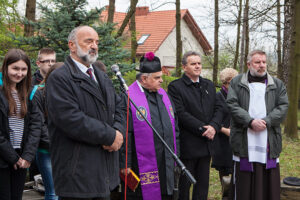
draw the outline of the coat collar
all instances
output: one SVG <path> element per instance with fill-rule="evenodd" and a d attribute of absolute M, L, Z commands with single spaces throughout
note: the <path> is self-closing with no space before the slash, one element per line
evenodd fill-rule
<path fill-rule="evenodd" d="M 100 72 L 98 68 L 94 67 L 94 72 L 96 80 L 97 78 L 98 84 L 83 73 L 76 65 L 70 56 L 68 56 L 65 63 L 66 67 L 69 69 L 72 79 L 77 82 L 80 82 L 80 87 L 88 92 L 97 98 L 102 104 L 106 105 L 104 98 L 106 94 L 108 99 L 110 96 L 110 92 L 106 91 L 105 82 L 106 77 Z M 110 101 L 105 101 L 108 102 Z"/>
<path fill-rule="evenodd" d="M 192 85 L 194 83 L 185 73 L 182 75 L 182 79 L 184 83 L 188 86 Z M 203 85 L 204 83 L 203 79 L 200 75 L 199 77 L 199 84 Z"/>
<path fill-rule="evenodd" d="M 277 88 L 277 87 L 274 81 L 274 79 L 267 71 L 267 90 L 273 89 Z M 250 73 L 249 70 L 247 72 L 243 74 L 241 80 L 240 84 L 247 87 L 248 88 L 249 88 L 248 73 Z"/>

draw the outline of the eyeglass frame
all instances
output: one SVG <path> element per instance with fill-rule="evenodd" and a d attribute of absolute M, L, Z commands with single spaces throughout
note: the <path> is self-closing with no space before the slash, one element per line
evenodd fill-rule
<path fill-rule="evenodd" d="M 46 60 L 39 60 L 39 62 L 44 64 L 45 62 L 45 64 L 56 63 L 56 60 L 52 59 L 48 59 Z"/>

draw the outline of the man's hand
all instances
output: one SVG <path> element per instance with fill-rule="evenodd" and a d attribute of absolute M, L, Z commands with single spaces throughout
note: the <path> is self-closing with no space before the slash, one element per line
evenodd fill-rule
<path fill-rule="evenodd" d="M 126 171 L 125 167 L 124 169 L 121 169 L 120 172 L 125 176 Z M 130 169 L 132 168 L 127 168 L 127 174 L 131 173 L 130 172 Z"/>
<path fill-rule="evenodd" d="M 18 165 L 19 167 L 22 163 L 22 158 L 19 158 L 19 159 L 13 166 L 16 171 L 18 169 Z"/>
<path fill-rule="evenodd" d="M 31 163 L 28 161 L 21 158 L 21 164 L 19 166 L 20 168 L 24 168 L 25 169 L 30 167 Z"/>
<path fill-rule="evenodd" d="M 221 130 L 221 132 L 228 136 L 229 138 L 230 134 L 230 128 L 228 128 L 222 127 Z"/>
<path fill-rule="evenodd" d="M 106 150 L 108 150 L 110 152 L 114 151 L 118 151 L 121 147 L 123 142 L 123 136 L 117 129 L 116 132 L 116 136 L 114 141 L 112 145 L 111 146 L 107 146 L 103 145 L 102 147 Z"/>
<path fill-rule="evenodd" d="M 254 119 L 251 124 L 252 129 L 256 132 L 258 132 L 262 131 L 266 129 L 266 122 L 264 120 L 260 119 Z"/>
<path fill-rule="evenodd" d="M 201 135 L 207 137 L 208 139 L 213 140 L 214 137 L 216 132 L 214 128 L 210 125 L 205 125 L 207 126 L 202 126 L 207 130 Z"/>

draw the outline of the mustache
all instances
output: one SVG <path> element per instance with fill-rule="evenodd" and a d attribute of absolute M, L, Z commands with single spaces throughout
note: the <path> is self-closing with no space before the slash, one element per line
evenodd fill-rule
<path fill-rule="evenodd" d="M 88 52 L 89 54 L 92 53 L 97 54 L 97 51 L 94 49 L 90 49 Z"/>

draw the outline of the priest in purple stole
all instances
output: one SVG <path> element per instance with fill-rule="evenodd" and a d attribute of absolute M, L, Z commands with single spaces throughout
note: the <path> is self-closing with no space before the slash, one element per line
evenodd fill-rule
<path fill-rule="evenodd" d="M 247 59 L 248 71 L 237 76 L 231 81 L 227 97 L 227 103 L 231 113 L 232 121 L 231 125 L 230 142 L 233 152 L 234 168 L 233 179 L 233 199 L 240 200 L 280 200 L 280 181 L 279 156 L 282 149 L 281 129 L 280 125 L 283 121 L 287 112 L 288 106 L 288 99 L 286 89 L 282 81 L 270 75 L 267 71 L 267 57 L 265 52 L 260 50 L 255 50 L 250 52 Z"/>
<path fill-rule="evenodd" d="M 135 108 L 132 104 L 130 107 L 130 115 L 128 139 L 128 168 L 132 169 L 137 174 L 141 181 L 138 187 L 135 191 L 127 190 L 127 199 L 130 200 L 134 199 L 139 200 L 165 200 L 172 199 L 174 184 L 174 175 L 175 161 L 172 156 Z M 144 115 L 174 152 L 179 153 L 179 133 L 177 123 L 176 113 L 172 102 L 165 91 L 161 87 L 162 81 L 162 72 L 160 60 L 151 52 L 145 54 L 141 59 L 136 81 L 129 87 L 129 95 L 137 105 Z M 125 143 L 121 151 L 121 173 L 125 173 Z"/>

